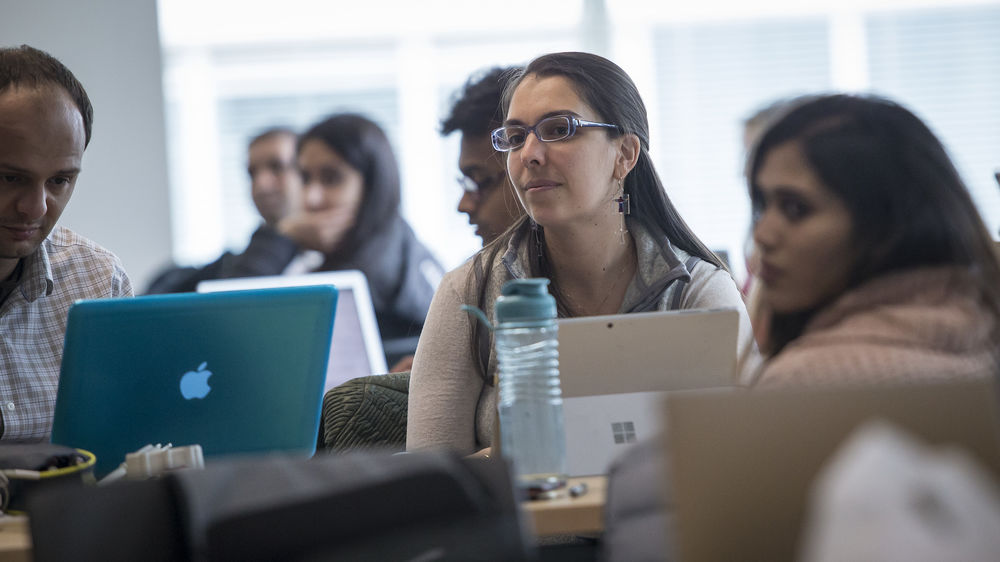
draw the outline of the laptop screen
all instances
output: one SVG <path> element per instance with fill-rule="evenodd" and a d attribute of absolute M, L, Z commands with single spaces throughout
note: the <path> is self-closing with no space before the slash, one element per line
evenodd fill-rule
<path fill-rule="evenodd" d="M 349 270 L 282 276 L 266 276 L 247 278 L 210 280 L 202 281 L 197 288 L 198 292 L 215 292 L 293 286 L 332 285 L 338 288 L 339 295 L 325 387 L 325 391 L 354 378 L 386 373 L 388 369 L 366 278 L 361 271 Z"/>
<path fill-rule="evenodd" d="M 52 442 L 91 451 L 98 457 L 96 471 L 99 477 L 122 462 L 125 454 L 148 444 L 201 445 L 207 458 L 219 454 L 285 451 L 312 454 L 316 445 L 320 406 L 338 294 L 335 288 L 314 286 L 207 294 L 192 293 L 78 301 L 70 310 L 53 423 Z"/>

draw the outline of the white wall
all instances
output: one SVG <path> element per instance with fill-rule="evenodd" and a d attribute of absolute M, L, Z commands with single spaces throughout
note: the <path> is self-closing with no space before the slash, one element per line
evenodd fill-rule
<path fill-rule="evenodd" d="M 122 259 L 137 291 L 143 290 L 153 273 L 170 257 L 170 220 L 165 141 L 161 59 L 155 1 L 145 0 L 0 0 L 0 46 L 27 44 L 46 51 L 61 60 L 81 81 L 93 102 L 95 118 L 92 140 L 84 156 L 82 171 L 73 196 L 60 223 L 112 250 Z"/>

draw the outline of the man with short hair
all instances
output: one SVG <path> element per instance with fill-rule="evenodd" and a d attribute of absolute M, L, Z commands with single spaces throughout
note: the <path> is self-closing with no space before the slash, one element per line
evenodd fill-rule
<path fill-rule="evenodd" d="M 248 174 L 251 180 L 251 195 L 256 208 L 266 224 L 274 225 L 299 207 L 302 194 L 301 177 L 296 164 L 296 152 L 297 134 L 288 127 L 273 127 L 260 133 L 250 141 L 248 149 Z"/>
<path fill-rule="evenodd" d="M 15 48 L 0 48 L 0 421 L 3 441 L 43 441 L 49 437 L 58 383 L 68 311 L 73 302 L 80 299 L 132 296 L 131 284 L 119 259 L 114 254 L 64 227 L 56 225 L 73 192 L 81 167 L 83 153 L 91 137 L 93 110 L 85 90 L 70 71 L 56 59 L 39 50 L 25 45 Z"/>
<path fill-rule="evenodd" d="M 503 117 L 501 105 L 501 97 L 508 77 L 520 69 L 495 67 L 470 78 L 459 93 L 449 115 L 442 123 L 441 133 L 446 136 L 457 130 L 462 133 L 459 161 L 460 176 L 459 182 L 465 191 L 458 204 L 458 211 L 468 214 L 470 224 L 476 226 L 476 233 L 486 245 L 501 234 L 524 213 L 511 185 L 507 173 L 504 155 L 494 151 L 491 140 L 491 131 L 502 125 Z"/>
<path fill-rule="evenodd" d="M 277 229 L 278 222 L 300 208 L 303 188 L 296 162 L 297 134 L 286 126 L 266 129 L 251 140 L 248 147 L 248 171 L 251 182 L 251 194 L 254 204 L 264 221 L 253 234 L 247 247 L 240 255 L 226 252 L 215 261 L 202 267 L 172 267 L 163 272 L 150 284 L 147 293 L 195 292 L 199 282 L 211 279 L 249 277 L 274 274 L 275 269 L 281 269 L 288 260 L 287 240 Z M 308 272 L 321 265 L 323 257 L 319 252 L 301 251 L 283 270 L 288 274 Z"/>

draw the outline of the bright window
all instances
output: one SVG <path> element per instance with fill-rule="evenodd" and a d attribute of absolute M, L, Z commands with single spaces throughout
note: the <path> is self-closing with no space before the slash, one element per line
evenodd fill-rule
<path fill-rule="evenodd" d="M 637 82 L 650 114 L 652 154 L 669 194 L 687 221 L 710 247 L 727 251 L 739 275 L 750 213 L 742 177 L 741 120 L 772 99 L 819 90 L 879 91 L 896 99 L 926 119 L 950 149 L 993 233 L 1000 231 L 1000 192 L 993 179 L 1000 157 L 1000 2 L 967 0 L 884 0 L 875 8 L 865 1 L 709 0 L 681 5 L 637 0 L 508 0 L 501 5 L 457 0 L 336 2 L 320 0 L 214 0 L 159 0 L 169 141 L 175 259 L 189 264 L 213 259 L 225 248 L 241 251 L 258 220 L 250 199 L 245 157 L 247 139 L 266 126 L 282 124 L 302 129 L 335 111 L 361 111 L 381 124 L 393 142 L 401 168 L 404 216 L 447 267 L 454 267 L 479 247 L 464 215 L 457 213 L 457 137 L 442 138 L 437 131 L 452 94 L 472 72 L 486 67 L 522 63 L 541 53 L 562 50 L 586 50 L 607 55 L 624 67 Z"/>

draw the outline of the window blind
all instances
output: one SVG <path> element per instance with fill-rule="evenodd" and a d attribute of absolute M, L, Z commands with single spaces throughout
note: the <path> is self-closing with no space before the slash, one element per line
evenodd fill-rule
<path fill-rule="evenodd" d="M 869 15 L 866 27 L 869 46 L 870 77 L 872 89 L 902 103 L 927 122 L 945 145 L 967 184 L 992 234 L 996 237 L 1000 224 L 1000 192 L 993 173 L 1000 168 L 1000 5 L 917 10 Z"/>
<path fill-rule="evenodd" d="M 658 77 L 659 122 L 650 125 L 658 129 L 659 146 L 651 146 L 653 158 L 670 197 L 692 229 L 711 249 L 727 251 L 736 274 L 741 275 L 744 246 L 748 233 L 750 212 L 747 192 L 743 177 L 742 121 L 755 110 L 774 99 L 830 88 L 830 59 L 827 21 L 823 17 L 760 20 L 726 23 L 686 23 L 663 26 L 655 32 L 655 53 Z"/>

